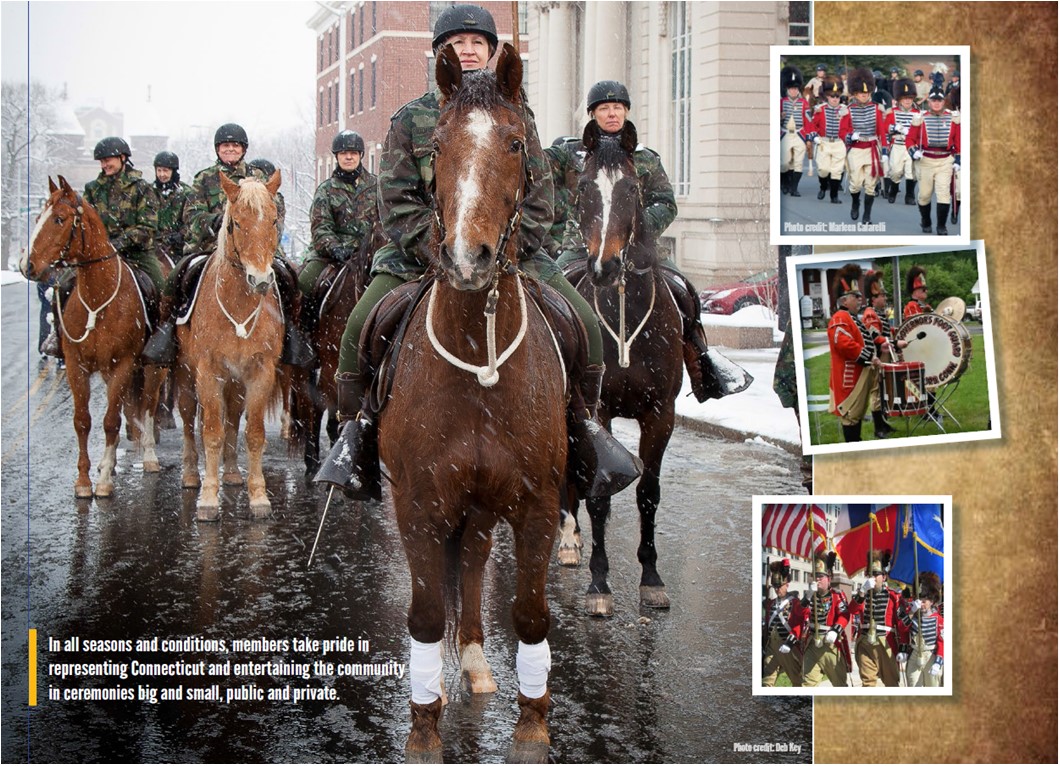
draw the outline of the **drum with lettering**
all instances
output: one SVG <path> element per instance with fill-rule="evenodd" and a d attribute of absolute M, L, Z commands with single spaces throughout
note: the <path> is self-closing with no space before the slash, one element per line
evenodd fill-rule
<path fill-rule="evenodd" d="M 897 341 L 905 341 L 909 344 L 900 351 L 902 362 L 923 362 L 925 370 L 925 385 L 930 389 L 955 381 L 967 370 L 971 355 L 971 339 L 967 329 L 959 323 L 935 313 L 914 315 L 901 324 L 894 333 Z"/>
<path fill-rule="evenodd" d="M 923 362 L 903 362 L 894 364 L 883 363 L 880 369 L 880 380 L 883 411 L 889 416 L 913 416 L 925 414 L 928 410 L 928 398 L 925 380 L 925 368 Z"/>

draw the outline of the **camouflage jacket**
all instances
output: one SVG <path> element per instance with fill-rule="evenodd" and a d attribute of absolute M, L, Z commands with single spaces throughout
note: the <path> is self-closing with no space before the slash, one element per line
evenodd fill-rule
<path fill-rule="evenodd" d="M 154 202 L 154 196 L 150 186 L 143 178 L 141 172 L 127 166 L 114 176 L 106 176 L 101 172 L 97 178 L 86 185 L 84 199 L 96 209 L 102 220 L 111 241 L 119 252 L 128 257 L 152 252 L 157 218 Z"/>
<path fill-rule="evenodd" d="M 662 165 L 660 156 L 654 151 L 639 144 L 634 153 L 634 164 L 643 195 L 645 207 L 644 216 L 648 229 L 658 238 L 676 217 L 678 211 L 673 189 Z M 568 180 L 567 208 L 556 211 L 556 222 L 553 228 L 564 222 L 562 251 L 584 250 L 585 246 L 577 223 L 574 219 L 577 206 L 577 177 L 584 165 L 584 151 L 580 144 L 567 143 L 563 145 L 571 156 L 569 162 L 575 169 L 572 179 Z"/>
<path fill-rule="evenodd" d="M 568 216 L 566 212 L 572 209 L 571 202 L 577 187 L 577 179 L 582 167 L 582 157 L 578 156 L 577 151 L 580 146 L 580 140 L 572 139 L 561 144 L 548 147 L 543 150 L 550 164 L 554 193 L 554 221 L 550 231 L 550 250 L 554 253 L 558 252 L 562 246 Z"/>
<path fill-rule="evenodd" d="M 357 251 L 379 220 L 378 191 L 378 178 L 361 165 L 355 180 L 351 183 L 342 179 L 345 174 L 338 167 L 331 177 L 318 186 L 313 200 L 310 217 L 312 249 L 318 257 L 334 259 L 336 248 L 347 248 Z"/>
<path fill-rule="evenodd" d="M 382 226 L 390 241 L 375 254 L 373 272 L 389 273 L 404 279 L 417 278 L 430 264 L 429 241 L 434 219 L 430 187 L 433 180 L 432 139 L 439 116 L 440 91 L 435 89 L 401 108 L 393 115 L 381 157 L 379 177 L 379 207 Z M 521 225 L 521 257 L 530 257 L 540 248 L 545 246 L 553 216 L 553 191 L 549 166 L 541 148 L 532 111 L 524 105 L 523 112 L 527 127 L 526 145 L 533 182 L 525 197 Z"/>
<path fill-rule="evenodd" d="M 197 173 L 195 177 L 184 208 L 183 219 L 185 230 L 184 254 L 211 253 L 216 247 L 216 232 L 213 227 L 214 217 L 222 215 L 227 200 L 222 189 L 219 175 L 222 171 L 233 181 L 237 183 L 248 176 L 254 176 L 265 182 L 264 173 L 254 168 L 249 168 L 243 160 L 231 166 L 225 165 L 218 160 L 215 164 Z"/>

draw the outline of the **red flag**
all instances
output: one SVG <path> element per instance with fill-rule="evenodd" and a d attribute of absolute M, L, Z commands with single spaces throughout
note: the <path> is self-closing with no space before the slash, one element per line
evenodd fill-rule
<path fill-rule="evenodd" d="M 825 548 L 827 528 L 825 514 L 819 506 L 804 504 L 768 504 L 763 506 L 762 525 L 762 544 L 766 547 L 771 547 L 793 555 L 809 559 L 816 552 L 823 552 Z M 811 511 L 812 509 L 813 529 L 811 536 Z M 811 539 L 816 540 L 811 553 Z"/>
<path fill-rule="evenodd" d="M 849 576 L 866 568 L 870 542 L 870 527 L 872 531 L 872 547 L 878 550 L 891 550 L 893 555 L 895 549 L 894 545 L 895 533 L 898 526 L 897 505 L 875 506 L 875 509 L 865 522 L 853 527 L 845 534 L 835 539 L 834 547 L 845 571 Z M 875 521 L 871 520 L 874 514 Z"/>

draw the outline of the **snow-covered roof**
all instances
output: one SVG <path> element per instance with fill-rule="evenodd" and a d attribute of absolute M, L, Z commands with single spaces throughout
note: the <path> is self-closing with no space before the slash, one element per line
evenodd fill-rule
<path fill-rule="evenodd" d="M 159 115 L 153 103 L 144 101 L 128 105 L 123 111 L 125 132 L 130 138 L 134 136 L 168 136 L 169 131 L 164 122 Z"/>
<path fill-rule="evenodd" d="M 54 111 L 55 123 L 50 132 L 55 135 L 85 136 L 86 133 L 71 104 L 69 101 L 61 100 L 55 104 Z"/>

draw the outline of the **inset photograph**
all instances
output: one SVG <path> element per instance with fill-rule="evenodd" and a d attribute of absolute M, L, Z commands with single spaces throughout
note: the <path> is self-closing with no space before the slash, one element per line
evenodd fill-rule
<path fill-rule="evenodd" d="M 870 249 L 788 258 L 789 297 L 794 331 L 801 434 L 804 455 L 997 438 L 1001 435 L 984 247 L 982 240 L 963 248 L 925 247 Z"/>
<path fill-rule="evenodd" d="M 944 496 L 757 496 L 753 498 L 756 539 L 754 553 L 754 624 L 760 626 L 753 637 L 753 693 L 759 695 L 823 694 L 844 695 L 952 695 L 953 657 L 947 653 L 946 604 L 951 595 L 951 498 Z"/>
<path fill-rule="evenodd" d="M 968 213 L 970 180 L 969 152 L 961 154 L 970 134 L 967 74 L 968 46 L 846 47 L 773 46 L 771 52 L 773 91 L 771 149 L 775 161 L 771 173 L 771 244 L 811 244 L 822 241 L 837 244 L 902 244 L 937 242 L 939 236 L 961 244 L 969 241 Z"/>

